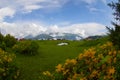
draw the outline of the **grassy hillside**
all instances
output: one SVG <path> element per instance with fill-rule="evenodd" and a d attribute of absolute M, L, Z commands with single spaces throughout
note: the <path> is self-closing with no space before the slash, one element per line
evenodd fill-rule
<path fill-rule="evenodd" d="M 43 71 L 50 70 L 48 71 L 53 71 L 55 70 L 55 66 L 60 63 L 64 63 L 65 60 L 69 58 L 69 59 L 77 57 L 79 53 L 80 53 L 85 49 L 89 48 L 93 46 L 95 46 L 99 44 L 102 44 L 107 41 L 107 38 L 102 38 L 102 39 L 90 41 L 82 40 L 84 41 L 36 41 L 39 45 L 39 54 L 38 54 L 34 56 L 29 56 L 25 55 L 17 54 L 16 58 L 16 62 L 20 69 L 21 69 L 20 80 L 39 80 L 39 77 L 43 77 L 41 75 Z M 66 42 L 69 44 L 66 46 L 58 46 L 57 44 L 62 42 Z"/>

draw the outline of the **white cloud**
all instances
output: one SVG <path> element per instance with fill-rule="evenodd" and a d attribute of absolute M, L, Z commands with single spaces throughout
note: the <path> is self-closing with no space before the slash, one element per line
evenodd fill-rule
<path fill-rule="evenodd" d="M 0 7 L 3 11 L 4 8 L 7 12 L 5 13 L 6 15 L 0 15 L 0 19 L 3 20 L 5 16 L 10 16 L 8 15 L 12 16 L 16 13 L 28 13 L 33 11 L 34 10 L 43 9 L 47 9 L 44 11 L 54 10 L 56 8 L 60 8 L 64 6 L 62 5 L 64 5 L 70 1 L 73 1 L 71 0 L 0 0 Z M 92 5 L 92 4 L 97 2 L 98 1 L 103 1 L 101 2 L 106 3 L 106 0 L 76 0 L 72 2 L 76 2 L 81 3 L 81 1 L 87 3 L 88 5 Z M 0 13 L 1 14 L 1 11 Z"/>
<path fill-rule="evenodd" d="M 101 0 L 105 5 L 107 2 L 107 0 Z"/>
<path fill-rule="evenodd" d="M 79 28 L 77 29 L 85 31 L 84 34 L 85 32 L 85 36 L 96 35 L 106 34 L 105 33 L 105 31 L 106 29 L 104 25 L 96 23 L 87 23 L 83 24 L 76 24 L 72 26 L 75 28 Z"/>
<path fill-rule="evenodd" d="M 106 11 L 102 9 L 100 9 L 95 7 L 87 6 L 87 8 L 88 8 L 90 12 L 94 13 L 95 12 L 100 12 L 105 13 Z"/>
<path fill-rule="evenodd" d="M 13 17 L 14 13 L 15 15 L 15 10 L 12 9 L 8 7 L 4 7 L 6 8 L 1 8 L 0 11 L 0 21 L 3 21 L 6 16 Z"/>
<path fill-rule="evenodd" d="M 28 35 L 33 35 L 34 36 L 40 33 L 45 31 L 47 29 L 39 25 L 37 25 L 33 23 L 26 24 L 16 23 L 11 23 L 3 22 L 1 23 L 0 24 L 0 31 L 5 35 L 6 34 L 10 34 L 16 37 L 21 38 L 22 38 Z"/>
<path fill-rule="evenodd" d="M 25 12 L 23 11 L 27 12 L 31 12 L 32 10 L 36 10 L 42 8 L 51 8 L 60 7 L 68 1 L 69 0 L 10 0 L 12 1 L 8 0 L 0 0 L 1 4 L 0 2 L 0 7 L 4 7 L 3 8 L 7 6 L 7 7 L 11 7 L 16 10 L 18 11 L 22 11 Z"/>
<path fill-rule="evenodd" d="M 34 10 L 42 8 L 42 6 L 34 5 L 28 5 L 30 6 L 25 6 L 25 10 L 28 12 L 32 12 L 32 10 Z"/>
<path fill-rule="evenodd" d="M 98 35 L 105 34 L 106 29 L 104 25 L 96 23 L 92 23 L 76 24 L 72 24 L 68 26 L 61 27 L 60 25 L 60 27 L 56 25 L 52 26 L 48 26 L 46 27 L 42 26 L 39 24 L 32 23 L 26 24 L 19 25 L 21 24 L 19 23 L 10 23 L 2 22 L 4 23 L 0 23 L 0 30 L 1 30 L 3 34 L 10 34 L 16 37 L 20 38 L 24 37 L 28 35 L 33 35 L 33 36 L 43 33 L 49 33 L 54 32 L 52 33 L 56 32 L 55 33 L 57 32 L 62 34 L 63 33 L 71 33 L 78 34 L 84 37 L 86 37 L 92 35 Z"/>
<path fill-rule="evenodd" d="M 89 7 L 89 9 L 92 13 L 93 12 L 99 11 L 97 8 L 93 7 Z"/>
<path fill-rule="evenodd" d="M 96 7 L 97 3 L 101 2 L 105 5 L 107 5 L 107 1 L 105 0 L 83 0 L 83 2 L 87 3 L 86 8 L 89 8 L 87 9 L 91 12 L 105 12 L 103 8 L 98 8 Z"/>
<path fill-rule="evenodd" d="M 97 0 L 81 0 L 86 3 L 91 4 L 95 3 Z"/>
<path fill-rule="evenodd" d="M 99 1 L 100 1 L 105 4 L 107 3 L 107 0 L 79 0 L 77 1 L 81 1 L 86 3 L 90 5 L 91 5 Z"/>
<path fill-rule="evenodd" d="M 105 34 L 105 31 L 106 29 L 104 25 L 96 23 L 85 23 L 81 24 L 73 24 L 63 28 L 63 31 L 70 33 L 78 34 L 82 34 L 83 38 L 84 37 L 92 35 L 98 35 Z"/>
<path fill-rule="evenodd" d="M 41 33 L 52 32 L 68 33 L 72 33 L 79 34 L 85 37 L 90 35 L 103 34 L 105 29 L 105 26 L 97 23 L 92 23 L 76 24 L 69 24 L 69 22 L 64 22 L 66 23 L 61 24 L 61 26 L 56 25 L 52 26 L 48 26 L 46 27 L 39 25 L 41 24 L 29 23 L 25 23 L 25 22 L 21 24 L 22 23 L 10 23 L 4 22 L 5 17 L 12 17 L 17 13 L 25 13 L 32 12 L 34 10 L 42 9 L 59 8 L 63 6 L 63 5 L 69 1 L 71 0 L 0 0 L 0 32 L 1 30 L 3 34 L 9 34 L 7 33 L 14 35 L 16 37 L 22 38 L 22 37 L 32 34 L 32 35 L 36 35 Z M 91 4 L 96 2 L 96 0 L 77 0 L 79 1 L 83 1 L 89 4 L 90 6 Z M 97 11 L 97 9 L 95 8 L 91 8 L 92 11 Z M 101 0 L 104 2 L 107 0 Z"/>
<path fill-rule="evenodd" d="M 44 9 L 42 8 L 46 9 L 51 10 L 49 9 L 59 8 L 63 6 L 68 0 L 0 0 L 0 21 L 3 21 L 6 16 L 8 16 L 12 17 L 14 14 L 19 13 L 29 13 L 33 11 L 33 10 Z"/>
<path fill-rule="evenodd" d="M 35 10 L 43 8 L 52 8 L 61 7 L 66 3 L 70 1 L 73 1 L 71 0 L 0 0 L 0 7 L 2 8 L 6 7 L 10 7 L 16 10 L 17 11 L 23 11 L 28 12 L 26 11 L 31 12 L 33 10 Z M 81 1 L 86 3 L 90 5 L 92 5 L 92 4 L 97 2 L 98 1 L 102 1 L 100 2 L 106 3 L 106 0 L 75 0 L 74 2 L 82 3 L 81 2 Z"/>

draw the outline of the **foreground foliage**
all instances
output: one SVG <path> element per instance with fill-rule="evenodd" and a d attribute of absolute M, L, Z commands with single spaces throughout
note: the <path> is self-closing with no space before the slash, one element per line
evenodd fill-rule
<path fill-rule="evenodd" d="M 120 55 L 120 51 L 115 51 L 117 50 L 113 47 L 112 43 L 108 42 L 107 43 L 101 46 L 88 49 L 89 50 L 86 50 L 77 57 L 78 58 L 72 59 L 67 59 L 64 64 L 58 64 L 56 67 L 56 71 L 53 73 L 51 73 L 48 71 L 43 72 L 44 76 L 45 74 L 45 79 L 50 80 L 116 80 L 119 75 L 118 73 L 117 75 L 116 69 L 118 69 L 117 67 L 120 66 L 117 61 L 118 56 Z M 47 74 L 47 78 L 46 76 Z M 116 65 L 117 63 L 117 66 Z"/>
<path fill-rule="evenodd" d="M 114 27 L 113 28 L 107 27 L 107 28 L 109 32 L 108 34 L 112 43 L 120 49 L 120 0 L 117 0 L 117 2 L 112 2 L 108 4 L 114 11 L 113 16 L 114 14 L 115 22 L 112 22 L 112 23 Z"/>
<path fill-rule="evenodd" d="M 13 60 L 15 56 L 16 55 L 12 54 L 6 52 L 1 49 L 0 50 L 0 80 L 13 80 L 17 79 L 19 75 L 19 71 L 17 66 L 13 63 Z"/>

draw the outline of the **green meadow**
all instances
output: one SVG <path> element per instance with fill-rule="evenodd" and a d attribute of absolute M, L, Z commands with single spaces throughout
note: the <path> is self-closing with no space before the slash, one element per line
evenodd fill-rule
<path fill-rule="evenodd" d="M 20 75 L 19 80 L 42 80 L 43 78 L 42 73 L 45 71 L 55 71 L 55 66 L 59 64 L 60 63 L 64 63 L 66 59 L 70 59 L 75 58 L 82 52 L 85 50 L 83 49 L 88 49 L 88 48 L 102 44 L 106 42 L 107 40 L 107 38 L 103 38 L 101 39 L 96 40 L 92 40 L 86 41 L 88 40 L 74 41 L 59 40 L 53 41 L 55 40 L 49 40 L 41 41 L 43 40 L 36 41 L 39 45 L 39 51 L 38 51 L 39 53 L 33 56 L 24 55 L 20 54 L 16 54 L 16 58 L 15 61 L 18 66 L 19 66 L 20 70 Z M 64 42 L 68 43 L 68 45 L 60 46 L 56 45 L 62 42 Z"/>

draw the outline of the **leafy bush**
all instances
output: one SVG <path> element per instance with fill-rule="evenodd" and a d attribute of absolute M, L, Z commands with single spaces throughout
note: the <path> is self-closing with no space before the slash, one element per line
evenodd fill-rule
<path fill-rule="evenodd" d="M 6 45 L 6 47 L 10 47 L 14 46 L 17 42 L 17 41 L 14 37 L 9 34 L 7 34 L 4 38 L 4 42 Z"/>
<path fill-rule="evenodd" d="M 0 47 L 1 49 L 6 50 L 6 46 L 5 42 L 1 42 Z"/>
<path fill-rule="evenodd" d="M 56 71 L 53 73 L 48 72 L 50 71 L 43 72 L 43 74 L 48 76 L 49 80 L 116 80 L 117 76 L 119 76 L 119 74 L 117 74 L 116 69 L 117 69 L 116 65 L 117 63 L 117 66 L 120 66 L 117 62 L 116 56 L 119 56 L 120 52 L 120 51 L 116 51 L 116 49 L 111 45 L 113 44 L 109 42 L 105 44 L 104 45 L 86 50 L 77 57 L 78 58 L 72 59 L 67 59 L 64 64 L 58 64 L 56 67 Z"/>
<path fill-rule="evenodd" d="M 3 41 L 4 36 L 0 33 L 0 43 L 4 42 Z"/>
<path fill-rule="evenodd" d="M 14 46 L 17 42 L 17 41 L 14 37 L 9 34 L 8 34 L 5 36 L 0 33 L 0 48 L 8 52 L 10 51 L 12 46 Z"/>
<path fill-rule="evenodd" d="M 12 54 L 6 52 L 1 49 L 0 50 L 0 80 L 16 80 L 17 79 L 19 75 L 19 71 L 17 66 L 13 63 L 13 59 L 15 56 L 16 55 Z"/>
<path fill-rule="evenodd" d="M 6 47 L 6 44 L 4 42 L 4 37 L 0 32 L 0 49 L 1 47 L 4 51 Z"/>
<path fill-rule="evenodd" d="M 20 41 L 15 45 L 13 46 L 13 50 L 17 53 L 30 55 L 34 55 L 38 53 L 38 50 L 39 46 L 35 41 L 27 40 L 22 40 L 24 41 Z"/>

